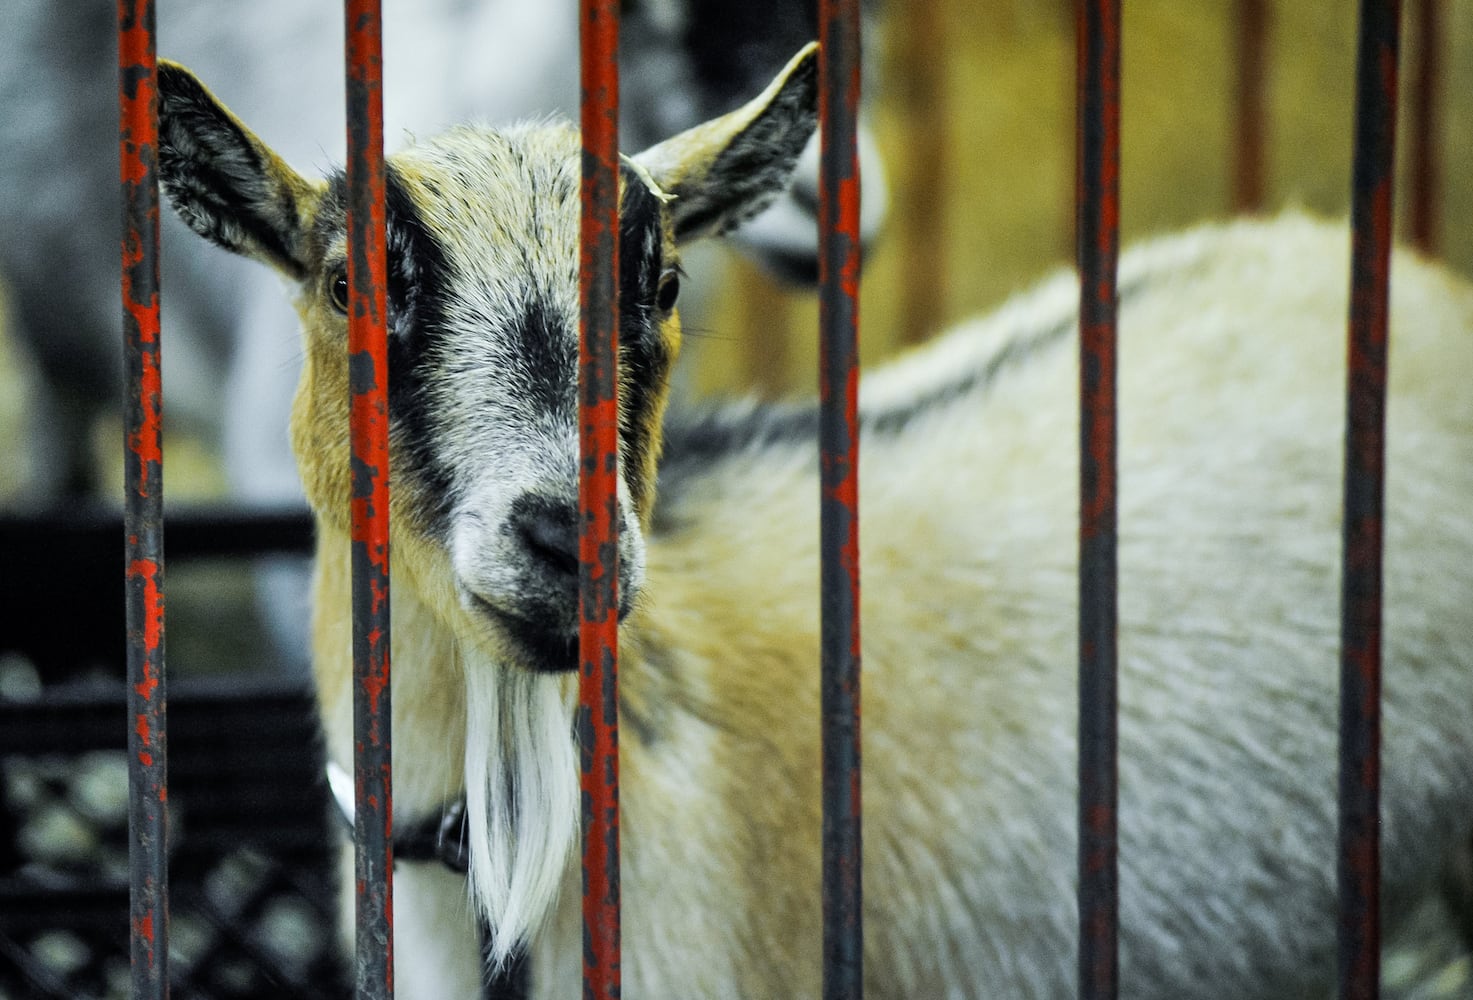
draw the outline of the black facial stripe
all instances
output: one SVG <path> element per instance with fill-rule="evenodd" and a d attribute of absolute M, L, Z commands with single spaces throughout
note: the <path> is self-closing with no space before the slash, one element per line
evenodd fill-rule
<path fill-rule="evenodd" d="M 449 514 L 453 479 L 435 450 L 428 385 L 432 384 L 439 331 L 444 328 L 448 260 L 437 238 L 428 230 L 392 164 L 386 170 L 386 211 L 389 326 L 388 354 L 390 409 L 396 467 L 413 485 L 427 521 L 425 529 L 434 534 L 442 534 Z M 346 230 L 346 177 L 340 170 L 331 177 L 316 220 L 315 238 L 319 247 L 329 246 Z"/>
<path fill-rule="evenodd" d="M 559 423 L 576 421 L 578 357 L 577 340 L 566 328 L 566 322 L 540 298 L 534 296 L 525 305 L 521 315 L 512 319 L 506 340 L 508 356 L 503 366 L 504 372 L 521 383 L 519 395 L 528 400 L 536 411 L 552 415 Z"/>
<path fill-rule="evenodd" d="M 620 210 L 620 285 L 621 319 L 628 316 L 632 306 L 651 307 L 662 263 L 661 206 L 659 199 L 636 172 L 626 165 L 621 165 L 623 192 Z"/>
<path fill-rule="evenodd" d="M 388 291 L 391 332 L 398 336 L 423 339 L 425 331 L 419 321 L 428 313 L 437 325 L 443 320 L 446 297 L 444 280 L 447 257 L 437 238 L 424 223 L 417 208 L 393 165 L 386 167 L 386 200 Z M 328 188 L 317 213 L 314 236 L 320 254 L 345 233 L 347 222 L 346 176 L 339 170 L 328 180 Z"/>
<path fill-rule="evenodd" d="M 635 508 L 644 511 L 651 485 L 644 478 L 658 424 L 653 412 L 659 398 L 652 388 L 667 383 L 670 367 L 669 351 L 662 342 L 651 338 L 641 347 L 622 350 L 621 409 L 621 434 L 624 444 L 624 454 L 630 470 L 629 484 Z"/>
<path fill-rule="evenodd" d="M 416 481 L 429 523 L 425 528 L 435 534 L 443 534 L 452 502 L 453 478 L 436 451 L 429 387 L 433 383 L 445 322 L 449 274 L 448 258 L 437 237 L 428 229 L 396 170 L 390 165 L 386 173 L 386 198 L 389 304 L 392 334 L 389 343 L 390 416 L 397 435 L 400 468 Z"/>
<path fill-rule="evenodd" d="M 436 332 L 444 328 L 447 268 L 446 256 L 436 237 L 427 229 L 392 164 L 386 172 L 386 198 L 389 335 L 388 348 L 390 418 L 397 473 L 403 473 L 418 500 L 427 523 L 422 527 L 432 534 L 443 534 L 449 511 L 453 479 L 435 451 L 428 389 L 436 362 Z M 319 246 L 328 246 L 346 227 L 346 177 L 339 171 L 329 181 L 329 187 L 318 213 L 315 236 Z"/>
<path fill-rule="evenodd" d="M 663 267 L 662 205 L 643 179 L 627 166 L 621 168 L 624 184 L 620 218 L 620 264 L 619 287 L 621 378 L 621 427 L 625 455 L 631 473 L 629 481 L 635 504 L 642 509 L 648 491 L 641 477 L 652 445 L 653 430 L 651 412 L 656 403 L 655 387 L 663 385 L 669 369 L 669 350 L 656 328 L 655 300 Z"/>

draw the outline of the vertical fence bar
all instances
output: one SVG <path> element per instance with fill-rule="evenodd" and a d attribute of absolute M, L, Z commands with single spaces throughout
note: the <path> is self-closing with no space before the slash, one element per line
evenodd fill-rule
<path fill-rule="evenodd" d="M 1262 210 L 1265 195 L 1266 127 L 1265 83 L 1267 62 L 1266 49 L 1269 15 L 1267 0 L 1237 0 L 1235 13 L 1236 45 L 1234 104 L 1234 166 L 1232 180 L 1231 207 L 1236 214 Z"/>
<path fill-rule="evenodd" d="M 862 997 L 863 967 L 860 730 L 860 663 L 858 331 L 860 179 L 857 146 L 857 115 L 860 93 L 860 33 L 858 0 L 820 0 L 820 249 L 821 649 L 823 905 L 824 927 L 823 994 L 826 1000 Z"/>
<path fill-rule="evenodd" d="M 349 353 L 352 465 L 352 602 L 354 685 L 356 948 L 355 987 L 359 1000 L 393 997 L 391 714 L 390 692 L 389 495 L 387 318 L 385 175 L 383 148 L 381 3 L 377 0 L 346 0 Z"/>
<path fill-rule="evenodd" d="M 168 997 L 168 883 L 166 714 L 162 481 L 162 405 L 159 291 L 159 190 L 157 178 L 158 96 L 156 81 L 155 8 L 153 0 L 120 0 L 118 8 L 121 183 L 124 222 L 121 249 L 121 282 L 126 379 L 125 528 L 125 574 L 127 635 L 131 982 L 133 1000 Z"/>
<path fill-rule="evenodd" d="M 1079 135 L 1078 140 L 1077 247 L 1081 286 L 1080 323 L 1080 390 L 1081 396 L 1079 594 L 1080 707 L 1079 716 L 1079 988 L 1083 999 L 1118 996 L 1117 732 L 1116 425 L 1116 268 L 1118 256 L 1120 117 L 1120 0 L 1081 0 L 1077 9 Z"/>
<path fill-rule="evenodd" d="M 1441 166 L 1438 156 L 1438 139 L 1441 133 L 1442 41 L 1443 9 L 1441 0 L 1415 0 L 1411 22 L 1414 47 L 1418 54 L 1418 63 L 1410 107 L 1410 216 L 1409 241 L 1423 252 L 1432 253 L 1438 249 L 1442 179 Z"/>
<path fill-rule="evenodd" d="M 582 0 L 580 29 L 582 96 L 582 211 L 580 253 L 581 336 L 580 341 L 580 670 L 578 726 L 581 752 L 584 949 L 584 997 L 588 1000 L 616 1000 L 621 990 L 618 759 L 617 637 L 618 615 L 617 397 L 618 315 L 617 291 L 619 182 L 617 49 L 619 16 L 617 0 Z"/>
<path fill-rule="evenodd" d="M 1398 75 L 1399 0 L 1362 0 L 1360 15 L 1352 189 L 1352 247 L 1344 490 L 1341 655 L 1339 887 L 1339 970 L 1341 998 L 1367 1000 L 1380 994 L 1379 833 L 1382 557 L 1388 316 Z"/>

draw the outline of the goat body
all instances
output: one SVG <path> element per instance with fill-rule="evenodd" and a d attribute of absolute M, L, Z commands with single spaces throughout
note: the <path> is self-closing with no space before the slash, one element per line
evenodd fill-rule
<path fill-rule="evenodd" d="M 1121 261 L 1120 470 L 1120 843 L 1123 995 L 1140 998 L 1313 996 L 1333 983 L 1338 610 L 1347 244 L 1343 228 L 1295 216 L 1195 230 L 1138 247 Z M 576 758 L 573 740 L 576 498 L 577 138 L 552 126 L 507 131 L 457 130 L 395 156 L 389 179 L 395 795 L 401 824 L 466 795 L 471 888 L 444 869 L 403 864 L 396 873 L 397 985 L 404 997 L 475 996 L 480 976 L 476 913 L 490 923 L 494 959 L 530 939 L 535 996 L 574 996 L 579 968 Z M 668 302 L 680 243 L 736 224 L 779 187 L 812 128 L 815 75 L 809 50 L 752 104 L 626 161 L 621 228 L 621 779 L 624 985 L 630 997 L 811 997 L 820 995 L 817 467 L 812 407 L 743 405 L 666 418 L 664 400 L 680 329 Z M 876 997 L 1064 997 L 1074 990 L 1076 929 L 1077 279 L 1065 274 L 867 378 L 861 391 L 866 994 Z M 1473 808 L 1473 290 L 1427 263 L 1400 253 L 1394 266 L 1385 571 L 1384 901 L 1391 921 L 1439 889 L 1445 857 L 1468 842 Z M 161 170 L 180 214 L 209 239 L 271 263 L 298 282 L 307 358 L 292 420 L 295 449 L 319 525 L 314 656 L 329 756 L 346 766 L 352 754 L 345 323 L 330 304 L 343 257 L 341 182 L 306 182 L 260 144 L 181 68 L 163 67 Z M 221 162 L 254 165 L 255 186 L 234 188 Z"/>
<path fill-rule="evenodd" d="M 1120 868 L 1122 995 L 1139 998 L 1329 996 L 1334 982 L 1339 583 L 1348 243 L 1344 227 L 1292 217 L 1198 230 L 1140 246 L 1122 259 L 1120 374 Z M 860 388 L 866 995 L 893 997 L 1071 997 L 1076 992 L 1078 279 L 1070 272 L 867 379 Z M 653 996 L 678 996 L 681 974 L 710 975 L 702 996 L 819 996 L 816 464 L 812 414 L 743 408 L 670 432 L 658 519 L 669 524 L 649 545 L 649 616 L 621 667 L 626 747 L 621 755 L 625 970 Z M 1414 901 L 1436 892 L 1442 860 L 1467 843 L 1473 774 L 1473 395 L 1473 290 L 1404 253 L 1393 276 L 1385 583 L 1385 723 L 1382 842 L 1388 927 Z M 568 910 L 559 944 L 540 953 L 539 972 L 576 939 Z"/>

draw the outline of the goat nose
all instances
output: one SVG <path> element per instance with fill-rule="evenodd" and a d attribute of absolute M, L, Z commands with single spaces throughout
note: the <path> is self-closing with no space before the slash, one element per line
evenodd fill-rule
<path fill-rule="evenodd" d="M 576 578 L 579 568 L 579 542 L 575 510 L 571 506 L 539 498 L 524 498 L 525 502 L 519 502 L 515 514 L 517 530 L 528 553 L 543 564 L 544 568 L 558 574 Z"/>

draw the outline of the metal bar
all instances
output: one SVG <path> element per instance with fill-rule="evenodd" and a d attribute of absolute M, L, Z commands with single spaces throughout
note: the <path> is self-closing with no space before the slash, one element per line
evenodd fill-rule
<path fill-rule="evenodd" d="M 1265 193 L 1266 108 L 1265 104 L 1266 42 L 1270 16 L 1267 0 L 1237 0 L 1234 20 L 1236 28 L 1236 53 L 1234 101 L 1234 166 L 1232 180 L 1232 210 L 1236 213 L 1252 213 L 1263 209 Z"/>
<path fill-rule="evenodd" d="M 1410 215 L 1409 242 L 1424 252 L 1433 254 L 1439 246 L 1439 219 L 1442 196 L 1442 172 L 1438 154 L 1438 142 L 1441 132 L 1443 7 L 1442 0 L 1416 0 L 1410 22 L 1414 46 L 1419 58 L 1410 105 Z"/>
<path fill-rule="evenodd" d="M 154 3 L 150 0 L 120 0 L 118 8 L 121 183 L 124 221 L 121 251 L 121 278 L 126 379 L 125 534 L 129 801 L 131 995 L 137 1000 L 168 997 L 168 860 L 164 562 L 163 539 L 159 257 L 160 200 L 157 177 L 158 107 Z"/>
<path fill-rule="evenodd" d="M 860 12 L 858 0 L 820 0 L 820 145 L 819 268 L 821 497 L 820 502 L 822 818 L 823 996 L 828 1000 L 861 998 L 863 979 L 860 691 L 861 644 L 860 639 L 858 354 L 860 261 L 860 181 L 857 145 L 857 117 L 860 95 Z"/>
<path fill-rule="evenodd" d="M 579 494 L 580 596 L 580 669 L 578 727 L 581 751 L 584 949 L 584 997 L 588 1000 L 616 1000 L 621 990 L 618 763 L 618 512 L 617 493 L 618 223 L 619 193 L 617 49 L 619 18 L 618 0 L 582 0 L 580 28 L 582 96 L 582 211 L 580 253 L 580 471 Z"/>
<path fill-rule="evenodd" d="M 1388 317 L 1398 65 L 1399 0 L 1362 0 L 1360 15 L 1352 189 L 1352 251 L 1348 354 L 1343 541 L 1341 655 L 1339 885 L 1339 996 L 1364 1000 L 1378 996 L 1380 971 L 1379 836 L 1382 558 Z"/>
<path fill-rule="evenodd" d="M 381 3 L 377 0 L 346 0 L 349 345 L 352 509 L 351 548 L 354 687 L 356 944 L 355 986 L 357 998 L 390 998 L 393 992 L 391 718 L 390 689 L 389 484 L 385 170 L 383 148 Z"/>
<path fill-rule="evenodd" d="M 1120 128 L 1120 0 L 1079 0 L 1077 25 L 1079 110 L 1077 210 L 1078 266 L 1081 278 L 1080 321 L 1080 399 L 1081 405 L 1079 583 L 1079 991 L 1082 998 L 1112 998 L 1118 995 L 1117 720 L 1116 431 L 1116 341 Z"/>

